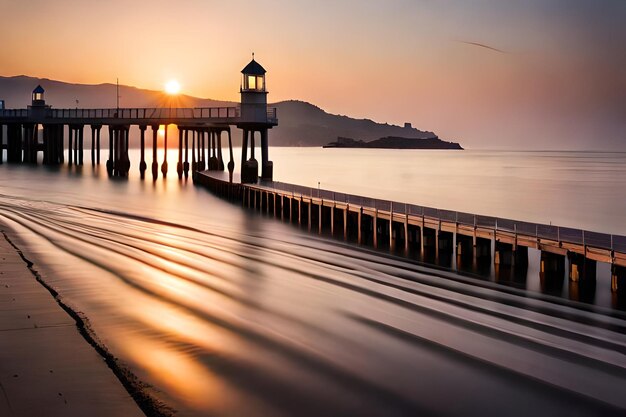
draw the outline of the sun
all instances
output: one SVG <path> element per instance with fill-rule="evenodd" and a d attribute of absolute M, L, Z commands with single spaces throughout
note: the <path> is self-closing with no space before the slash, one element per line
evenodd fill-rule
<path fill-rule="evenodd" d="M 180 92 L 180 84 L 175 80 L 169 80 L 165 85 L 165 90 L 167 93 L 172 95 L 177 94 Z"/>

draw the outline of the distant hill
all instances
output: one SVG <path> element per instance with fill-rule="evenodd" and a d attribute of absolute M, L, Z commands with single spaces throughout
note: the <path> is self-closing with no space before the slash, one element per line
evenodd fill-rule
<path fill-rule="evenodd" d="M 417 138 L 395 137 L 390 136 L 367 142 L 350 138 L 338 137 L 336 141 L 323 146 L 326 148 L 364 148 L 387 149 L 437 149 L 460 150 L 464 149 L 458 143 L 443 141 L 437 137 L 425 138 Z"/>
<path fill-rule="evenodd" d="M 413 128 L 379 123 L 366 119 L 355 119 L 347 116 L 330 114 L 316 106 L 302 101 L 289 100 L 273 104 L 278 110 L 279 125 L 270 132 L 270 143 L 275 146 L 321 146 L 339 137 L 357 137 L 368 141 L 388 136 L 425 139 L 437 137 L 434 133 Z M 95 85 L 67 83 L 53 80 L 35 78 L 26 76 L 4 77 L 0 76 L 0 99 L 4 99 L 6 108 L 24 108 L 30 104 L 32 91 L 39 83 L 45 88 L 46 102 L 56 108 L 114 108 L 116 104 L 116 84 L 101 84 Z M 170 98 L 162 92 L 120 85 L 120 107 L 168 107 Z M 171 106 L 188 107 L 233 106 L 238 103 L 179 95 Z M 240 145 L 240 135 L 234 135 L 235 144 Z"/>
<path fill-rule="evenodd" d="M 426 138 L 435 137 L 435 133 L 418 130 L 414 128 L 378 123 L 368 119 L 356 119 L 345 116 L 329 114 L 318 107 L 302 101 L 285 101 L 274 104 L 278 109 L 279 126 L 271 131 L 271 140 L 273 144 L 285 146 L 321 146 L 338 137 L 358 137 L 365 140 L 372 140 L 387 136 L 398 136 L 416 138 Z"/>

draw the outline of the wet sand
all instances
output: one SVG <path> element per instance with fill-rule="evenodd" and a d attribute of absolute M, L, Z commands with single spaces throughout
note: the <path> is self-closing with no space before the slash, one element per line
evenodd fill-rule
<path fill-rule="evenodd" d="M 26 261 L 4 235 L 0 235 L 0 416 L 12 417 L 16 416 L 143 416 L 144 414 L 104 360 L 79 332 L 76 320 L 61 307 L 51 292 L 40 283 Z"/>

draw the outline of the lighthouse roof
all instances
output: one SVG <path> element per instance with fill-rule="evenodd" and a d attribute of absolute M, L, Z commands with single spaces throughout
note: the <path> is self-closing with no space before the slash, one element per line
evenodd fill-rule
<path fill-rule="evenodd" d="M 44 90 L 42 86 L 40 85 L 38 85 L 33 91 L 33 93 L 44 93 Z"/>
<path fill-rule="evenodd" d="M 253 59 L 252 60 L 241 72 L 244 74 L 253 75 L 263 75 L 267 72 L 266 71 L 260 64 Z"/>

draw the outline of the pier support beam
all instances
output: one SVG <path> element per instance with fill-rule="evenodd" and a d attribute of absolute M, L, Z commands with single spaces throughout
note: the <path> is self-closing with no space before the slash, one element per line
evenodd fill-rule
<path fill-rule="evenodd" d="M 217 144 L 216 142 L 217 150 L 218 165 L 217 169 L 220 171 L 224 171 L 225 167 L 224 160 L 223 162 L 222 145 L 222 130 L 218 130 L 216 134 L 217 134 Z M 204 158 L 203 160 L 203 170 L 204 168 Z"/>
<path fill-rule="evenodd" d="M 395 226 L 394 228 L 395 223 L 393 219 L 394 218 L 393 209 L 393 204 L 391 205 L 390 214 L 389 227 L 388 231 L 389 235 L 389 241 L 388 239 L 389 244 L 389 248 L 390 252 L 394 252 L 396 248 L 396 239 L 401 236 L 402 231 L 398 231 L 398 235 L 396 237 L 396 231 Z"/>
<path fill-rule="evenodd" d="M 147 166 L 145 159 L 145 134 L 147 127 L 146 125 L 139 125 L 140 133 L 140 163 L 139 167 L 140 173 L 140 178 L 145 180 L 145 173 Z"/>
<path fill-rule="evenodd" d="M 152 144 L 152 163 L 151 167 L 153 180 L 156 180 L 158 177 L 158 164 L 157 149 L 158 151 L 157 141 L 159 125 L 151 125 L 153 139 Z"/>
<path fill-rule="evenodd" d="M 402 222 L 392 221 L 390 224 L 389 234 L 390 233 L 389 239 L 390 247 L 390 252 L 401 252 L 405 254 L 408 253 L 408 249 L 407 230 L 408 223 Z"/>
<path fill-rule="evenodd" d="M 261 178 L 264 180 L 273 181 L 273 162 L 269 160 L 269 154 L 268 133 L 268 129 L 260 129 L 261 138 L 262 168 Z"/>
<path fill-rule="evenodd" d="M 411 258 L 421 258 L 421 249 L 422 245 L 421 238 L 422 235 L 419 227 L 410 223 L 409 225 L 408 220 L 405 220 L 406 228 L 406 245 L 407 255 Z"/>
<path fill-rule="evenodd" d="M 437 233 L 437 263 L 443 266 L 450 267 L 452 264 L 452 257 L 454 250 L 454 233 L 440 230 Z"/>
<path fill-rule="evenodd" d="M 77 143 L 77 153 L 76 164 L 82 166 L 83 164 L 84 148 L 84 125 L 79 125 L 75 128 L 77 129 L 77 134 L 78 138 Z"/>
<path fill-rule="evenodd" d="M 74 160 L 74 143 L 75 137 L 74 133 L 75 133 L 74 129 L 72 125 L 68 125 L 68 166 L 72 167 Z"/>
<path fill-rule="evenodd" d="M 178 127 L 179 136 L 178 145 L 179 152 L 178 155 L 177 170 L 178 178 L 182 180 L 183 172 L 183 164 L 182 160 L 183 156 L 183 131 L 187 132 L 186 131 L 186 129 L 184 129 L 179 126 Z"/>
<path fill-rule="evenodd" d="M 114 164 L 114 145 L 116 133 L 115 132 L 115 126 L 109 124 L 108 128 L 109 134 L 109 153 L 106 165 L 107 172 L 109 176 L 113 176 Z"/>
<path fill-rule="evenodd" d="M 118 148 L 117 153 L 116 168 L 114 171 L 114 175 L 123 177 L 127 177 L 129 173 L 130 169 L 129 146 L 129 134 L 130 126 L 120 126 L 118 130 Z"/>
<path fill-rule="evenodd" d="M 102 126 L 98 124 L 96 134 L 96 165 L 100 165 L 101 144 L 101 130 Z"/>
<path fill-rule="evenodd" d="M 496 241 L 494 249 L 494 264 L 497 265 L 510 267 L 515 266 L 528 266 L 528 248 L 524 246 L 515 246 L 511 244 Z"/>
<path fill-rule="evenodd" d="M 97 162 L 97 158 L 99 157 L 99 137 L 101 125 L 91 125 L 91 141 L 90 158 L 92 166 L 96 166 L 96 161 L 99 165 L 99 159 Z M 98 157 L 96 155 L 96 149 L 98 154 Z"/>
<path fill-rule="evenodd" d="M 200 144 L 201 148 L 203 163 L 203 169 L 210 169 L 210 157 L 211 131 L 206 131 L 202 138 L 202 143 Z M 230 147 L 230 142 L 229 145 Z"/>
<path fill-rule="evenodd" d="M 613 264 L 611 267 L 611 288 L 612 292 L 619 293 L 623 295 L 626 294 L 626 267 Z"/>
<path fill-rule="evenodd" d="M 63 144 L 63 125 L 44 125 L 44 132 L 46 132 L 44 135 L 48 143 L 47 150 L 49 154 L 47 158 L 45 158 L 47 164 L 54 165 L 63 164 L 63 153 L 64 149 Z"/>
<path fill-rule="evenodd" d="M 457 269 L 469 271 L 473 268 L 474 251 L 473 238 L 472 236 L 468 236 L 457 233 L 456 236 L 456 259 Z"/>
<path fill-rule="evenodd" d="M 37 151 L 36 136 L 35 137 L 37 125 L 32 123 L 24 123 L 23 126 L 23 162 L 32 164 L 36 162 Z"/>
<path fill-rule="evenodd" d="M 206 135 L 210 133 L 200 130 L 197 133 L 197 142 L 194 142 L 198 150 L 198 160 L 196 170 L 201 171 L 208 169 L 208 160 L 206 154 Z"/>
<path fill-rule="evenodd" d="M 565 272 L 565 256 L 543 251 L 541 251 L 540 270 L 540 278 L 542 290 L 548 293 L 560 295 L 562 291 Z"/>
<path fill-rule="evenodd" d="M 189 131 L 187 128 L 184 133 L 184 155 L 183 170 L 185 178 L 188 178 L 190 166 L 188 158 L 189 150 L 189 139 L 188 135 Z M 196 133 L 195 129 L 192 132 L 192 141 L 196 142 L 194 140 Z M 193 151 L 193 143 L 192 145 L 192 153 Z"/>
<path fill-rule="evenodd" d="M 569 269 L 568 274 L 570 281 L 574 282 L 585 281 L 591 281 L 595 282 L 596 278 L 596 261 L 587 258 L 583 255 L 578 253 L 568 252 L 567 256 L 569 261 Z"/>
<path fill-rule="evenodd" d="M 242 175 L 243 173 L 243 167 L 248 158 L 247 159 L 248 139 L 248 130 L 246 129 L 242 129 L 242 140 L 241 155 Z"/>
<path fill-rule="evenodd" d="M 348 217 L 349 207 L 345 207 L 347 208 L 343 209 L 343 235 L 344 241 L 347 241 L 348 239 Z"/>
<path fill-rule="evenodd" d="M 423 249 L 422 254 L 422 259 L 426 262 L 432 263 L 437 261 L 438 255 L 438 245 L 437 230 L 429 228 L 423 227 L 421 229 L 421 240 Z"/>
<path fill-rule="evenodd" d="M 528 248 L 524 246 L 516 246 L 513 244 L 496 241 L 494 245 L 494 267 L 496 280 L 499 282 L 511 282 L 516 284 L 516 286 L 520 286 L 526 282 L 526 278 L 528 265 Z"/>
<path fill-rule="evenodd" d="M 593 303 L 595 299 L 596 289 L 596 261 L 588 259 L 583 255 L 578 253 L 567 252 L 568 266 L 569 288 L 569 298 L 576 301 L 580 301 L 589 303 Z"/>
<path fill-rule="evenodd" d="M 234 159 L 232 143 L 231 131 L 228 127 L 227 133 L 228 137 L 229 151 L 229 155 L 230 159 L 228 164 L 227 166 L 229 174 L 229 182 L 232 183 L 233 181 L 233 175 L 235 166 Z"/>
<path fill-rule="evenodd" d="M 109 134 L 110 138 L 109 143 L 109 158 L 107 161 L 107 171 L 109 176 L 120 176 L 124 177 L 128 176 L 130 165 L 130 161 L 128 153 L 129 147 L 129 132 L 130 126 L 109 125 Z"/>
<path fill-rule="evenodd" d="M 255 151 L 254 134 L 254 130 L 243 129 L 243 134 L 244 138 L 242 144 L 242 164 L 241 179 L 242 183 L 256 183 L 258 180 L 258 162 L 256 161 L 254 151 Z M 248 136 L 250 136 L 250 145 L 251 155 L 250 159 L 245 159 L 247 158 L 247 154 Z"/>
<path fill-rule="evenodd" d="M 65 159 L 64 152 L 64 133 L 65 129 L 63 124 L 59 124 L 61 125 L 57 125 L 57 151 L 59 158 L 61 164 L 63 164 Z"/>
<path fill-rule="evenodd" d="M 360 246 L 363 242 L 362 219 L 363 221 L 363 211 L 362 207 L 359 207 L 359 209 L 357 217 L 357 242 Z"/>
<path fill-rule="evenodd" d="M 118 176 L 120 169 L 120 156 L 121 158 L 120 150 L 121 142 L 120 133 L 120 129 L 117 125 L 114 130 L 113 141 L 113 176 Z"/>
<path fill-rule="evenodd" d="M 48 160 L 52 156 L 51 149 L 52 142 L 50 136 L 50 130 L 47 125 L 42 125 L 43 152 L 43 165 L 52 165 Z M 3 128 L 0 124 L 0 130 Z M 1 146 L 2 142 L 0 141 L 0 147 Z M 0 135 L 1 138 L 1 132 Z"/>
<path fill-rule="evenodd" d="M 484 275 L 488 275 L 491 270 L 492 248 L 492 239 L 474 236 L 474 243 L 473 270 Z"/>
<path fill-rule="evenodd" d="M 372 218 L 372 228 L 371 233 L 372 231 L 373 245 L 374 249 L 378 249 L 378 211 L 376 210 L 374 211 L 374 215 Z"/>
<path fill-rule="evenodd" d="M 196 149 L 201 149 L 200 144 L 200 137 L 204 135 L 200 130 L 196 136 L 195 131 L 192 135 L 192 157 L 191 168 L 193 172 L 204 170 L 200 165 L 200 163 L 197 159 L 201 158 L 201 155 L 196 155 Z"/>
<path fill-rule="evenodd" d="M 164 140 L 164 160 L 161 167 L 161 171 L 164 179 L 166 178 L 168 169 L 167 156 L 167 151 L 168 129 L 169 125 L 165 125 Z"/>
<path fill-rule="evenodd" d="M 204 136 L 205 132 L 199 129 L 197 137 L 196 144 L 198 151 L 198 156 L 196 159 L 196 171 L 204 171 L 206 168 L 204 157 Z"/>
<path fill-rule="evenodd" d="M 92 167 L 95 166 L 95 141 L 96 143 L 95 137 L 96 135 L 95 128 L 92 124 L 91 129 L 91 140 L 90 159 Z"/>
<path fill-rule="evenodd" d="M 323 204 L 323 200 L 321 200 L 319 205 L 318 206 L 318 234 L 320 234 L 321 235 L 323 230 L 324 224 L 323 220 L 324 216 L 325 209 Z"/>
<path fill-rule="evenodd" d="M 7 162 L 14 163 L 21 163 L 23 159 L 22 158 L 22 125 L 20 124 L 12 123 L 7 125 Z"/>

